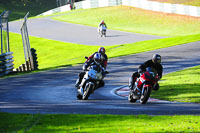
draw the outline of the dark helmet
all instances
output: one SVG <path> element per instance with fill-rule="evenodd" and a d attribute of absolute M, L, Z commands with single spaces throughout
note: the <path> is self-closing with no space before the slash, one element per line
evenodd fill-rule
<path fill-rule="evenodd" d="M 102 54 L 103 56 L 105 53 L 105 48 L 104 47 L 100 47 L 98 50 L 98 52 Z"/>
<path fill-rule="evenodd" d="M 102 61 L 103 59 L 101 53 L 97 53 L 94 55 L 94 59 L 95 63 L 99 65 Z"/>
<path fill-rule="evenodd" d="M 158 54 L 154 54 L 152 58 L 152 61 L 155 63 L 161 63 L 161 56 Z"/>

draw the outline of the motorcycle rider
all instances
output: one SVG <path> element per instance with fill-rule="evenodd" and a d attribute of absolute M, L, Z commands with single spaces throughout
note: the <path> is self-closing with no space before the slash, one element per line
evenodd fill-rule
<path fill-rule="evenodd" d="M 106 70 L 108 58 L 106 54 L 104 53 L 106 52 L 104 47 L 101 47 L 97 50 L 99 51 L 94 53 L 90 56 L 89 56 L 86 62 L 90 61 L 89 60 L 93 58 L 96 53 L 101 53 L 103 60 L 101 63 L 102 67 L 104 67 L 105 71 Z"/>
<path fill-rule="evenodd" d="M 159 81 L 162 77 L 163 70 L 163 66 L 159 63 L 161 63 L 161 56 L 158 54 L 154 54 L 152 58 L 153 59 L 148 60 L 139 66 L 138 71 L 138 72 L 133 73 L 130 79 L 129 80 L 129 88 L 132 89 L 133 89 L 133 87 L 137 78 L 141 76 L 139 75 L 144 72 L 145 72 L 147 67 L 151 67 L 155 69 L 155 71 L 156 69 L 159 77 Z M 156 91 L 159 90 L 159 84 L 157 83 L 153 89 L 154 90 Z"/>
<path fill-rule="evenodd" d="M 75 87 L 76 87 L 78 88 L 80 84 L 81 83 L 84 76 L 88 67 L 93 64 L 95 64 L 100 65 L 103 71 L 103 76 L 105 76 L 105 73 L 106 71 L 104 67 L 106 66 L 101 66 L 105 64 L 101 62 L 105 61 L 104 60 L 104 59 L 101 53 L 99 52 L 95 52 L 94 54 L 90 56 L 90 60 L 88 57 L 88 60 L 84 63 L 83 68 L 83 72 L 81 72 L 79 73 L 79 77 L 76 82 Z M 100 87 L 104 86 L 104 82 L 103 79 L 100 83 L 100 86 L 98 87 Z M 107 62 L 106 60 L 106 64 L 107 66 Z"/>
<path fill-rule="evenodd" d="M 103 26 L 107 29 L 107 26 L 105 22 L 103 21 L 105 20 L 102 20 L 99 25 L 98 27 L 98 31 L 100 34 L 100 27 Z"/>

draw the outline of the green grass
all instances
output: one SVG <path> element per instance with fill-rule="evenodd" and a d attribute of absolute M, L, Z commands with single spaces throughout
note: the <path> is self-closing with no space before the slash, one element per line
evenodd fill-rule
<path fill-rule="evenodd" d="M 30 37 L 30 43 L 31 47 L 36 49 L 39 65 L 39 69 L 47 69 L 60 66 L 67 65 L 72 65 L 83 62 L 84 60 L 84 56 L 87 55 L 91 54 L 99 48 L 96 46 L 89 46 L 77 44 L 68 43 L 51 40 L 42 38 L 34 37 Z M 24 63 L 25 61 L 22 42 L 21 39 L 21 35 L 14 33 L 10 33 L 10 46 L 11 50 L 14 54 L 14 60 L 15 68 Z"/>
<path fill-rule="evenodd" d="M 163 76 L 162 80 L 160 83 L 160 90 L 152 94 L 151 96 L 155 98 L 171 101 L 186 102 L 191 102 L 200 103 L 200 81 L 199 77 L 200 73 L 200 66 L 196 66 L 198 67 L 194 67 L 187 69 L 183 70 L 168 74 Z"/>
<path fill-rule="evenodd" d="M 1 117 L 0 126 L 0 132 L 58 132 L 114 132 L 200 132 L 200 116 L 181 116 L 183 115 L 177 116 L 157 116 L 137 115 L 139 116 L 129 115 L 126 116 L 122 115 L 92 115 L 58 114 L 45 115 L 39 114 L 31 115 L 33 114 L 18 114 L 0 113 L 0 119 Z"/>
<path fill-rule="evenodd" d="M 166 3 L 179 4 L 189 5 L 194 6 L 200 6 L 200 1 L 198 0 L 148 0 L 150 1 L 154 1 Z"/>
<path fill-rule="evenodd" d="M 57 41 L 45 39 L 44 38 L 32 37 L 30 35 L 30 41 L 31 47 L 36 49 L 37 51 L 36 52 L 38 55 L 39 69 L 48 69 L 65 65 L 74 65 L 79 63 L 83 63 L 85 61 L 84 56 L 88 56 L 92 54 L 94 52 L 98 50 L 99 46 L 92 46 L 76 44 L 68 43 Z M 147 41 L 138 42 L 129 44 L 116 45 L 112 46 L 105 46 L 107 52 L 106 52 L 109 58 L 128 55 L 130 54 L 134 54 L 147 51 L 163 48 L 182 44 L 196 41 L 200 41 L 199 35 L 191 35 L 189 36 L 184 36 L 167 38 Z M 23 47 L 21 39 L 21 35 L 14 33 L 10 33 L 10 47 L 12 52 L 14 52 L 14 60 L 15 68 L 19 67 L 19 65 L 23 64 L 25 61 L 23 51 Z"/>
<path fill-rule="evenodd" d="M 131 32 L 150 34 L 158 35 L 171 36 L 178 36 L 195 34 L 199 34 L 200 32 L 200 18 L 171 14 L 162 13 L 144 10 L 136 8 L 123 6 L 115 6 L 117 7 L 112 7 L 96 8 L 92 9 L 76 10 L 68 12 L 62 13 L 61 12 L 59 16 L 53 17 L 53 19 L 66 22 L 75 23 L 92 26 L 97 27 L 101 20 L 104 19 L 108 27 L 108 29 L 112 29 Z"/>

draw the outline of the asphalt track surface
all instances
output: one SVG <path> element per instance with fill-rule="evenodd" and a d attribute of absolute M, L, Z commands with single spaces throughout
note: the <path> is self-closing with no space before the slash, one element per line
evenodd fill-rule
<path fill-rule="evenodd" d="M 138 102 L 133 104 L 128 102 L 127 98 L 116 95 L 115 91 L 123 86 L 128 86 L 128 79 L 132 72 L 136 71 L 138 66 L 146 60 L 151 58 L 154 53 L 158 53 L 162 55 L 162 62 L 164 69 L 164 74 L 190 67 L 195 66 L 200 64 L 200 56 L 199 52 L 200 48 L 200 42 L 191 43 L 147 52 L 138 54 L 109 59 L 108 66 L 108 71 L 111 73 L 106 76 L 105 81 L 106 85 L 103 87 L 95 91 L 86 101 L 82 100 L 77 100 L 76 95 L 76 91 L 74 84 L 79 72 L 81 71 L 81 65 L 70 67 L 65 67 L 58 69 L 26 75 L 0 79 L 0 111 L 4 112 L 21 113 L 48 113 L 77 114 L 120 114 L 127 115 L 131 114 L 136 115 L 140 114 L 157 115 L 200 115 L 200 104 L 190 103 L 167 102 L 150 100 L 146 105 L 142 105 Z"/>
<path fill-rule="evenodd" d="M 119 31 L 111 30 L 107 29 L 107 36 L 105 39 L 103 36 L 103 38 L 98 35 L 97 28 L 95 27 L 83 26 L 81 25 L 62 22 L 57 21 L 47 18 L 42 18 L 38 19 L 28 19 L 27 24 L 29 35 L 39 37 L 55 40 L 80 44 L 89 45 L 100 45 L 98 46 L 105 45 L 103 46 L 110 45 L 123 44 L 132 43 L 140 41 L 156 39 L 162 38 L 164 37 L 158 36 L 148 35 L 133 33 Z M 20 29 L 23 22 L 21 21 L 14 21 L 9 23 L 9 29 L 11 32 L 20 33 Z"/>

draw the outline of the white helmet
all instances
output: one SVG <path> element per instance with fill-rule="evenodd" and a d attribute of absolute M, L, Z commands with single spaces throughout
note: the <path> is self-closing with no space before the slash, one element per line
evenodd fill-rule
<path fill-rule="evenodd" d="M 101 54 L 102 53 L 97 53 L 94 55 L 94 59 L 95 63 L 99 65 L 103 60 L 103 58 Z"/>

